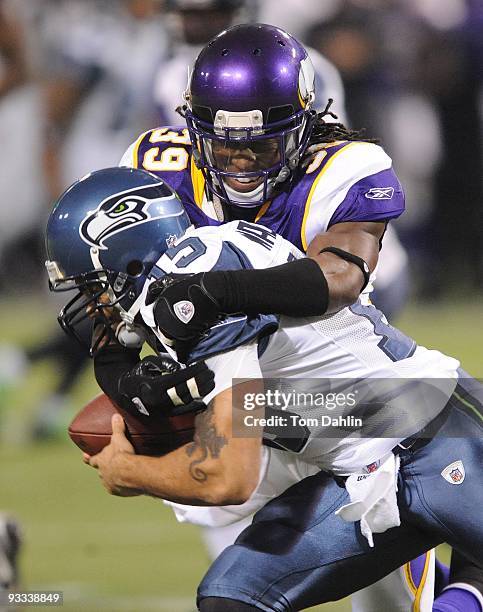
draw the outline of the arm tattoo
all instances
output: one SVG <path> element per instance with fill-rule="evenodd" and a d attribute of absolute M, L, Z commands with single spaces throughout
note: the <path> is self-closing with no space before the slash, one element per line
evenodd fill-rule
<path fill-rule="evenodd" d="M 195 423 L 196 431 L 193 442 L 187 446 L 186 451 L 188 457 L 192 457 L 199 449 L 201 452 L 201 457 L 192 461 L 189 467 L 190 474 L 193 479 L 199 482 L 205 482 L 208 477 L 206 472 L 198 466 L 210 456 L 213 458 L 218 458 L 221 450 L 228 442 L 226 437 L 222 435 L 218 435 L 215 424 L 213 422 L 213 402 L 212 401 L 206 410 L 198 414 L 195 418 Z"/>

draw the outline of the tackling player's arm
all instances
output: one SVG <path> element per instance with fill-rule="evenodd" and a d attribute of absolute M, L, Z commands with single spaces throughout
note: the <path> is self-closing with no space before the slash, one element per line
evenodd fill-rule
<path fill-rule="evenodd" d="M 316 236 L 309 245 L 306 258 L 288 262 L 275 267 L 263 269 L 207 272 L 203 276 L 203 284 L 208 293 L 220 307 L 222 312 L 243 312 L 247 314 L 274 313 L 292 316 L 315 316 L 336 312 L 346 306 L 353 304 L 369 281 L 369 275 L 376 267 L 381 240 L 385 229 L 385 222 L 348 222 L 334 224 L 329 230 Z M 334 252 L 321 252 L 332 247 Z"/>
<path fill-rule="evenodd" d="M 342 308 L 355 302 L 369 280 L 369 274 L 376 267 L 380 244 L 385 228 L 385 222 L 347 222 L 335 224 L 326 232 L 316 236 L 309 246 L 309 257 L 290 261 L 274 267 L 258 269 L 217 270 L 188 275 L 168 275 L 159 281 L 152 284 L 148 292 L 148 302 L 155 302 L 154 313 L 157 325 L 166 337 L 181 340 L 194 339 L 217 320 L 221 313 L 243 313 L 250 315 L 276 313 L 295 317 L 314 316 L 336 312 Z M 194 304 L 193 315 L 188 321 L 183 321 L 176 313 L 175 305 L 184 301 Z M 332 248 L 332 252 L 321 252 L 328 248 Z"/>
<path fill-rule="evenodd" d="M 367 283 L 360 266 L 331 252 L 320 252 L 329 247 L 335 247 L 360 258 L 367 263 L 370 273 L 374 270 L 377 264 L 381 242 L 386 226 L 386 222 L 347 222 L 334 224 L 328 231 L 317 235 L 311 242 L 307 249 L 307 256 L 315 260 L 319 265 L 327 281 L 329 298 L 326 313 L 336 312 L 342 308 L 355 302 L 361 292 L 361 288 Z"/>
<path fill-rule="evenodd" d="M 261 458 L 261 437 L 232 438 L 232 389 L 225 389 L 210 402 L 207 410 L 196 416 L 194 441 L 162 457 L 137 456 L 124 434 L 124 422 L 116 415 L 113 419 L 113 435 L 110 444 L 97 455 L 91 457 L 84 455 L 85 462 L 98 470 L 103 484 L 110 494 L 125 496 L 144 494 L 183 504 L 213 506 L 243 503 L 247 500 L 257 485 Z"/>

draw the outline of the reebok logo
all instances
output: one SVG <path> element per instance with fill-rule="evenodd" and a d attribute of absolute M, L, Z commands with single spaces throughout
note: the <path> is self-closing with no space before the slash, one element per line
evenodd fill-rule
<path fill-rule="evenodd" d="M 365 197 L 368 199 L 383 200 L 387 200 L 392 198 L 394 194 L 394 187 L 374 187 L 365 193 Z"/>

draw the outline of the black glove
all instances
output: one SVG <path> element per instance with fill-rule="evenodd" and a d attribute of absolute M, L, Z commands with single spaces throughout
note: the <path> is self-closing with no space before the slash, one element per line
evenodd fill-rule
<path fill-rule="evenodd" d="M 171 339 L 184 342 L 197 340 L 214 324 L 221 319 L 222 314 L 217 300 L 209 293 L 204 284 L 203 279 L 205 272 L 191 275 L 169 274 L 159 280 L 155 281 L 149 286 L 146 299 L 146 304 L 156 303 L 154 309 L 154 316 L 156 324 L 164 335 Z"/>
<path fill-rule="evenodd" d="M 135 406 L 137 412 L 148 416 L 154 411 L 165 411 L 166 416 L 175 416 L 187 413 L 199 411 L 207 407 L 201 398 L 214 389 L 214 373 L 209 369 L 203 360 L 185 368 L 181 368 L 179 364 L 167 354 L 156 356 L 148 356 L 143 359 L 119 379 L 119 392 Z"/>

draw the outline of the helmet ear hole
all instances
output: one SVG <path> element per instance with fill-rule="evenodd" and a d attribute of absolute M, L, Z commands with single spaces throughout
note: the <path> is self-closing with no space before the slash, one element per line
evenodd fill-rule
<path fill-rule="evenodd" d="M 136 277 L 140 276 L 143 272 L 144 268 L 142 261 L 138 260 L 132 260 L 127 264 L 126 269 L 127 274 L 131 276 Z"/>
<path fill-rule="evenodd" d="M 268 112 L 267 122 L 271 123 L 281 121 L 290 117 L 294 113 L 294 109 L 292 105 L 282 105 L 284 106 L 271 107 Z"/>
<path fill-rule="evenodd" d="M 208 107 L 198 106 L 194 106 L 193 109 L 193 113 L 201 120 L 209 123 L 213 121 L 213 115 L 210 108 Z"/>

